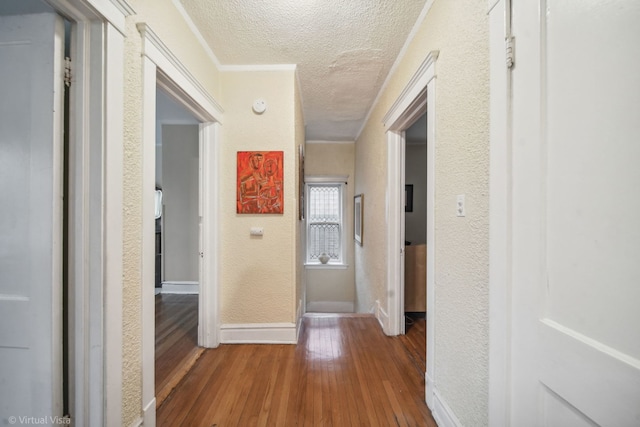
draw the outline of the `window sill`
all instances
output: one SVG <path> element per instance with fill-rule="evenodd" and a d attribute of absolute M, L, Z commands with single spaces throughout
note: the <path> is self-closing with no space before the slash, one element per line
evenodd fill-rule
<path fill-rule="evenodd" d="M 348 264 L 329 264 L 305 263 L 305 268 L 308 269 L 320 269 L 318 270 L 326 269 L 330 269 L 343 270 L 349 268 Z"/>

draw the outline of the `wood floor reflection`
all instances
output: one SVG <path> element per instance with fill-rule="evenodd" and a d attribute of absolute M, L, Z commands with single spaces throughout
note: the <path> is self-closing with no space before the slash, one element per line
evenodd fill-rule
<path fill-rule="evenodd" d="M 156 401 L 159 406 L 182 379 L 194 364 L 198 357 L 203 353 L 204 349 L 197 347 L 198 303 L 198 295 L 164 294 L 157 294 L 155 298 L 155 381 Z"/>
<path fill-rule="evenodd" d="M 424 401 L 424 344 L 417 343 L 424 334 L 424 320 L 416 322 L 404 337 L 386 337 L 374 317 L 367 315 L 306 315 L 304 319 L 298 345 L 222 345 L 216 349 L 206 350 L 157 411 L 157 426 L 336 426 L 436 426 L 431 414 Z M 418 349 L 422 344 L 422 355 Z"/>

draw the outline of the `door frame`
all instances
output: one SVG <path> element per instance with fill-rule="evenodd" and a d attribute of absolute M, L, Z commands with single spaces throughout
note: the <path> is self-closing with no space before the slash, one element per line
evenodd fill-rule
<path fill-rule="evenodd" d="M 510 425 L 510 355 L 512 266 L 511 259 L 512 235 L 512 218 L 511 135 L 510 131 L 511 115 L 510 95 L 511 91 L 511 73 L 506 64 L 505 40 L 511 33 L 511 0 L 497 0 L 489 8 L 490 44 L 490 118 L 489 221 L 490 225 L 489 246 L 490 259 L 489 266 L 489 398 L 488 407 L 489 425 L 504 426 Z"/>
<path fill-rule="evenodd" d="M 134 13 L 125 0 L 46 0 L 53 9 L 72 23 L 71 45 L 72 79 L 70 98 L 69 177 L 69 214 L 71 227 L 69 231 L 69 309 L 70 409 L 76 425 L 118 425 L 122 420 L 122 227 L 123 103 L 125 18 Z"/>
<path fill-rule="evenodd" d="M 142 406 L 144 425 L 155 425 L 155 294 L 154 289 L 155 267 L 155 225 L 154 214 L 156 139 L 156 90 L 160 88 L 201 122 L 199 127 L 200 165 L 200 199 L 199 208 L 202 221 L 200 232 L 201 257 L 199 297 L 198 346 L 213 348 L 219 346 L 219 311 L 218 302 L 219 276 L 219 251 L 217 245 L 219 233 L 218 198 L 218 177 L 220 153 L 219 130 L 224 111 L 146 23 L 138 23 L 137 28 L 142 38 L 143 67 L 143 124 L 143 138 L 142 254 Z"/>
<path fill-rule="evenodd" d="M 435 66 L 439 51 L 431 51 L 416 72 L 383 119 L 387 132 L 388 168 L 387 178 L 388 210 L 387 236 L 388 240 L 387 255 L 387 270 L 388 322 L 383 327 L 387 335 L 404 334 L 404 249 L 403 245 L 404 231 L 405 131 L 426 112 L 427 120 L 427 245 L 427 362 L 425 377 L 425 399 L 430 409 L 434 408 L 435 349 L 435 323 L 436 319 L 435 302 L 435 150 L 436 140 L 435 125 L 436 105 L 435 101 L 436 81 Z"/>

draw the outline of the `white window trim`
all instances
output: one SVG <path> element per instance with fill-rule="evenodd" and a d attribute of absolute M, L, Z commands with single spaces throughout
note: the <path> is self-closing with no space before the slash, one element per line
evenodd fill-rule
<path fill-rule="evenodd" d="M 342 197 L 340 202 L 341 220 L 341 237 L 340 260 L 334 261 L 329 261 L 326 265 L 319 262 L 310 262 L 308 256 L 309 228 L 308 229 L 309 215 L 306 215 L 305 224 L 305 229 L 307 245 L 305 245 L 305 267 L 308 269 L 345 269 L 349 267 L 346 261 L 346 229 L 346 217 L 347 211 L 346 196 L 347 192 L 346 188 L 348 176 L 336 175 L 321 176 L 305 176 L 305 208 L 306 212 L 310 212 L 309 201 L 309 184 L 328 184 L 339 185 Z"/>

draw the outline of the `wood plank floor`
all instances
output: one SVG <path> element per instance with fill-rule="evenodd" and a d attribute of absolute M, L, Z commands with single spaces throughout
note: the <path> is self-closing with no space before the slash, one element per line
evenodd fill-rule
<path fill-rule="evenodd" d="M 157 294 L 155 300 L 155 388 L 158 407 L 194 364 L 198 357 L 203 353 L 204 349 L 197 347 L 198 303 L 198 295 Z"/>
<path fill-rule="evenodd" d="M 306 315 L 298 345 L 222 345 L 216 349 L 206 350 L 190 371 L 158 409 L 157 420 L 158 426 L 360 426 L 436 426 L 431 414 L 424 401 L 424 357 L 419 354 L 417 341 L 425 328 L 416 322 L 404 337 L 386 337 L 374 317 L 367 315 Z"/>

